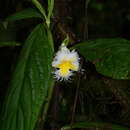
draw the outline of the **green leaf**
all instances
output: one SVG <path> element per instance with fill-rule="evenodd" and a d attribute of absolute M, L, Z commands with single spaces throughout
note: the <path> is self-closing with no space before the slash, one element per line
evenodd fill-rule
<path fill-rule="evenodd" d="M 88 129 L 93 128 L 108 129 L 111 130 L 129 130 L 130 128 L 128 128 L 118 125 L 109 123 L 97 122 L 80 122 L 70 125 L 62 127 L 61 130 L 69 130 L 75 128 L 90 128 Z"/>
<path fill-rule="evenodd" d="M 45 109 L 44 106 L 46 103 L 50 89 L 52 89 L 53 85 L 53 81 L 51 73 L 52 71 L 51 65 L 53 53 L 52 41 L 48 37 L 48 31 L 44 25 L 40 24 L 34 29 L 27 39 L 23 48 L 21 52 L 20 58 L 13 76 L 13 78 L 10 85 L 11 85 L 9 90 L 1 113 L 0 124 L 0 130 L 34 130 L 34 128 L 42 107 Z"/>
<path fill-rule="evenodd" d="M 4 47 L 13 46 L 20 46 L 20 43 L 14 41 L 11 41 L 7 42 L 0 42 L 0 47 Z"/>
<path fill-rule="evenodd" d="M 26 9 L 20 12 L 18 12 L 6 18 L 6 21 L 13 21 L 25 19 L 32 18 L 41 18 L 42 19 L 43 18 L 41 14 L 35 9 L 31 8 L 27 8 L 29 9 Z"/>
<path fill-rule="evenodd" d="M 102 74 L 106 76 L 113 77 L 111 78 L 118 79 L 130 79 L 130 42 L 124 39 L 116 38 L 114 39 L 100 39 L 89 41 L 84 42 L 75 46 L 81 54 L 82 55 L 88 60 L 93 62 L 93 64 L 95 64 L 97 71 Z"/>

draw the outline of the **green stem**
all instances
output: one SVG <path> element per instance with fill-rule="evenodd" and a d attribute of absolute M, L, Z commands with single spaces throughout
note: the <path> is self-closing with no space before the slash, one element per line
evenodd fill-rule
<path fill-rule="evenodd" d="M 38 9 L 44 17 L 46 21 L 46 23 L 49 29 L 50 25 L 50 18 L 51 18 L 54 6 L 54 0 L 48 0 L 48 13 L 46 16 L 46 11 L 45 10 L 39 2 L 38 0 L 32 0 L 32 2 Z"/>
<path fill-rule="evenodd" d="M 65 46 L 63 45 L 67 46 L 69 43 L 69 36 L 67 35 L 65 39 L 62 41 L 62 45 Z"/>
<path fill-rule="evenodd" d="M 44 107 L 44 110 L 42 114 L 42 126 L 43 128 L 46 120 L 46 116 L 48 111 L 48 107 L 49 108 L 52 97 L 54 88 L 54 82 L 53 82 L 50 87 L 48 94 L 48 98 L 46 103 Z"/>
<path fill-rule="evenodd" d="M 42 113 L 42 130 L 44 127 L 44 123 L 45 123 L 48 110 L 48 108 L 49 108 L 53 93 L 54 85 L 54 81 L 52 81 L 50 85 L 49 84 L 50 88 L 48 92 L 47 102 L 45 103 L 43 112 Z M 47 34 L 49 41 L 50 46 L 51 45 L 53 53 L 54 51 L 54 47 L 53 42 L 54 44 L 52 34 L 49 28 L 47 27 L 46 26 L 47 32 Z M 50 78 L 52 78 L 51 76 Z"/>
<path fill-rule="evenodd" d="M 44 9 L 40 3 L 36 0 L 32 0 L 32 2 L 38 9 L 45 18 L 45 19 L 47 22 L 47 18 L 46 13 Z"/>
<path fill-rule="evenodd" d="M 48 23 L 48 28 L 50 24 L 50 18 L 51 18 L 54 6 L 54 0 L 48 0 L 48 17 L 47 15 Z"/>

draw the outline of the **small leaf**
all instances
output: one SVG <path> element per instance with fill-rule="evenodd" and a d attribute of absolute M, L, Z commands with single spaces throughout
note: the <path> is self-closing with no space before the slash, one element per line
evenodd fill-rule
<path fill-rule="evenodd" d="M 51 69 L 51 65 L 53 53 L 53 49 L 51 41 L 48 38 L 48 33 L 46 28 L 44 25 L 40 24 L 31 33 L 26 41 L 21 53 L 18 64 L 17 63 L 16 69 L 14 73 L 13 78 L 10 85 L 11 85 L 2 109 L 0 121 L 0 130 L 34 130 L 35 125 L 41 110 L 42 105 L 45 105 L 47 100 L 49 91 L 53 86 L 53 80 L 51 74 L 52 70 Z"/>
<path fill-rule="evenodd" d="M 13 46 L 20 46 L 20 43 L 13 41 L 9 41 L 11 42 L 0 42 L 0 47 L 4 47 Z"/>
<path fill-rule="evenodd" d="M 26 9 L 20 12 L 18 12 L 6 18 L 6 21 L 13 21 L 25 19 L 32 18 L 41 18 L 42 19 L 43 18 L 41 14 L 35 9 L 31 8 L 27 8 L 29 9 Z"/>
<path fill-rule="evenodd" d="M 76 128 L 85 128 L 83 129 L 88 128 L 90 129 L 95 128 L 103 129 L 116 130 L 129 130 L 130 128 L 125 127 L 118 125 L 109 123 L 99 122 L 80 122 L 70 125 L 62 127 L 61 130 L 68 130 Z"/>
<path fill-rule="evenodd" d="M 81 54 L 82 55 L 88 60 L 92 61 L 95 65 L 98 72 L 106 76 L 113 77 L 111 78 L 118 79 L 130 79 L 130 74 L 129 76 L 130 70 L 130 42 L 124 39 L 116 38 L 114 39 L 100 39 L 89 41 L 84 42 L 75 46 L 75 48 L 77 48 Z"/>

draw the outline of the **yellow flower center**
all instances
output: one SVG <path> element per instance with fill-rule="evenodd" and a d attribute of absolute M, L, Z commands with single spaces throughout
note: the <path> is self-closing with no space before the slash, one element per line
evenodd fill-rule
<path fill-rule="evenodd" d="M 71 72 L 68 70 L 77 70 L 77 67 L 71 62 L 73 61 L 64 61 L 66 60 L 62 61 L 59 65 L 56 66 L 60 69 L 60 72 L 61 76 L 65 77 L 66 76 Z"/>

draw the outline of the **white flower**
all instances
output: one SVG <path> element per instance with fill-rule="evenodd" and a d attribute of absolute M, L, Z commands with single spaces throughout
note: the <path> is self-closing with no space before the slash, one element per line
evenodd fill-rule
<path fill-rule="evenodd" d="M 80 59 L 77 52 L 74 50 L 70 51 L 65 45 L 63 45 L 59 48 L 61 49 L 56 53 L 56 56 L 55 56 L 53 61 L 52 64 L 53 67 L 57 69 L 55 71 L 54 73 L 57 80 L 67 80 L 71 77 L 69 76 L 72 76 L 74 71 L 78 71 L 79 69 L 79 59 Z"/>

